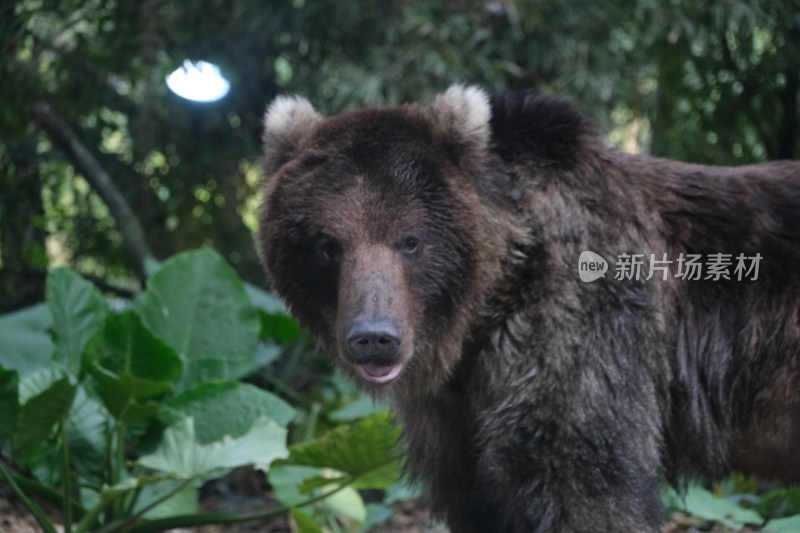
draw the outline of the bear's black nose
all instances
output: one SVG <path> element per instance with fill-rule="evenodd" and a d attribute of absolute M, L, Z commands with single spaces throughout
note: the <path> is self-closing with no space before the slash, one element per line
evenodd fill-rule
<path fill-rule="evenodd" d="M 356 319 L 348 332 L 346 340 L 350 354 L 356 364 L 362 365 L 369 364 L 388 365 L 394 363 L 394 358 L 399 350 L 401 332 L 394 322 L 385 318 L 378 318 L 374 319 Z"/>

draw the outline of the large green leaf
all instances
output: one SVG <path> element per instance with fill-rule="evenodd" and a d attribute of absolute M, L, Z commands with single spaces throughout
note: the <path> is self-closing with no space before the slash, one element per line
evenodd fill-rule
<path fill-rule="evenodd" d="M 677 495 L 671 490 L 667 492 L 666 498 L 674 506 L 695 517 L 722 524 L 729 528 L 740 529 L 746 524 L 760 524 L 764 522 L 760 514 L 755 511 L 743 508 L 730 499 L 716 496 L 711 492 L 699 485 L 690 485 L 684 494 Z"/>
<path fill-rule="evenodd" d="M 116 418 L 130 424 L 145 423 L 157 413 L 158 405 L 153 399 L 171 390 L 174 383 L 181 375 L 182 363 L 175 351 L 145 328 L 136 314 L 128 311 L 118 315 L 112 315 L 106 322 L 105 326 L 87 347 L 87 354 L 90 361 L 90 370 L 96 384 L 96 389 L 108 411 Z"/>
<path fill-rule="evenodd" d="M 242 282 L 233 269 L 215 252 L 205 249 L 180 254 L 166 261 L 161 269 L 149 279 L 147 290 L 139 302 L 138 311 L 145 325 L 179 353 L 184 362 L 184 371 L 178 389 L 185 389 L 194 384 L 208 380 L 238 378 L 251 369 L 260 327 L 258 316 L 249 299 Z"/>
<path fill-rule="evenodd" d="M 45 366 L 37 369 L 21 377 L 19 384 L 19 401 L 20 405 L 24 405 L 32 398 L 42 393 L 48 389 L 57 381 L 64 377 L 63 369 L 57 367 L 55 368 Z"/>
<path fill-rule="evenodd" d="M 245 283 L 245 289 L 254 307 L 268 314 L 278 314 L 289 315 L 288 311 L 282 301 L 275 295 L 249 283 Z"/>
<path fill-rule="evenodd" d="M 766 533 L 797 533 L 800 529 L 800 515 L 796 515 L 791 517 L 781 518 L 771 520 L 764 526 L 763 531 Z"/>
<path fill-rule="evenodd" d="M 352 477 L 356 488 L 385 488 L 396 482 L 400 475 L 397 445 L 400 430 L 386 413 L 372 415 L 349 426 L 340 426 L 330 431 L 317 440 L 292 446 L 290 450 L 290 456 L 286 463 L 321 468 L 330 468 Z M 311 486 L 323 480 L 310 480 Z"/>
<path fill-rule="evenodd" d="M 20 409 L 14 436 L 14 453 L 19 460 L 24 462 L 33 455 L 37 448 L 50 434 L 55 424 L 64 420 L 72 405 L 77 388 L 71 381 L 69 377 L 65 376 L 54 382 L 45 390 L 29 399 Z"/>
<path fill-rule="evenodd" d="M 338 515 L 352 519 L 359 523 L 364 523 L 367 517 L 367 513 L 364 502 L 361 496 L 354 486 L 349 486 L 336 492 L 324 500 L 325 505 L 332 511 Z M 321 492 L 335 488 L 335 484 L 327 487 L 322 487 Z"/>
<path fill-rule="evenodd" d="M 286 464 L 282 461 L 270 468 L 267 474 L 270 485 L 276 498 L 284 504 L 288 506 L 295 506 L 307 500 L 311 497 L 308 493 L 300 490 L 302 484 L 309 479 L 324 477 L 326 473 L 325 469 L 299 465 Z M 328 478 L 326 483 L 330 484 L 332 480 Z"/>
<path fill-rule="evenodd" d="M 73 468 L 80 476 L 93 481 L 98 485 L 105 481 L 104 474 L 107 461 L 107 451 L 109 435 L 109 419 L 102 404 L 95 398 L 87 393 L 83 386 L 79 386 L 76 392 L 73 403 L 66 419 L 68 444 L 70 452 L 70 457 Z"/>
<path fill-rule="evenodd" d="M 769 517 L 774 519 L 800 515 L 800 487 L 796 486 L 792 487 L 778 487 L 768 491 L 759 497 L 756 509 L 762 516 Z M 749 491 L 754 493 L 758 488 Z"/>
<path fill-rule="evenodd" d="M 323 499 L 322 503 L 328 511 L 361 522 L 366 521 L 366 510 L 363 500 L 353 485 L 340 488 L 350 482 L 349 478 L 343 478 L 331 470 L 306 466 L 291 465 L 283 462 L 272 467 L 268 473 L 268 478 L 276 498 L 284 504 L 291 507 L 299 505 L 314 497 L 330 492 L 330 496 Z M 304 487 L 312 480 L 322 480 L 318 483 L 314 483 L 313 491 Z"/>
<path fill-rule="evenodd" d="M 0 316 L 0 365 L 9 370 L 17 370 L 23 376 L 38 368 L 51 362 L 54 349 L 50 334 L 52 320 L 50 312 L 45 304 L 36 305 L 13 313 Z"/>
<path fill-rule="evenodd" d="M 246 284 L 245 287 L 253 305 L 259 312 L 261 324 L 261 337 L 266 340 L 274 340 L 286 344 L 293 344 L 305 338 L 305 334 L 297 323 L 291 316 L 282 301 L 275 295 L 250 284 Z"/>
<path fill-rule="evenodd" d="M 102 326 L 108 311 L 107 304 L 98 290 L 90 283 L 71 270 L 61 268 L 52 272 L 48 277 L 46 294 L 48 307 L 52 315 L 54 335 L 56 342 L 56 359 L 64 362 L 68 371 L 76 376 L 80 372 L 84 348 L 88 342 Z"/>
<path fill-rule="evenodd" d="M 19 409 L 19 377 L 17 372 L 13 370 L 8 370 L 0 366 L 0 446 L 13 435 L 17 420 Z"/>
<path fill-rule="evenodd" d="M 285 348 L 271 340 L 258 342 L 254 356 L 253 364 L 253 368 L 261 368 L 269 365 L 279 358 Z"/>
<path fill-rule="evenodd" d="M 298 532 L 299 533 L 323 533 L 322 529 L 313 518 L 299 509 L 293 507 L 290 511 L 294 519 Z"/>
<path fill-rule="evenodd" d="M 259 418 L 268 417 L 284 428 L 294 417 L 294 409 L 275 395 L 251 385 L 238 382 L 227 381 L 204 383 L 195 386 L 167 402 L 160 417 L 168 426 L 186 417 L 193 417 L 197 439 L 201 443 L 207 443 L 222 439 L 226 435 L 235 438 L 245 434 Z"/>
<path fill-rule="evenodd" d="M 354 401 L 333 411 L 328 415 L 330 419 L 341 422 L 351 422 L 376 413 L 387 412 L 389 407 L 385 404 L 380 402 L 365 394 L 362 394 Z"/>
<path fill-rule="evenodd" d="M 149 519 L 156 519 L 197 513 L 199 509 L 198 494 L 198 488 L 190 484 L 145 513 L 145 517 Z M 136 502 L 135 511 L 139 511 L 175 490 L 181 482 L 180 480 L 164 480 L 156 483 L 147 484 L 142 487 Z"/>
<path fill-rule="evenodd" d="M 180 421 L 165 430 L 161 442 L 154 452 L 140 458 L 138 463 L 142 466 L 180 478 L 186 479 L 199 477 L 221 469 L 228 469 L 251 464 L 266 471 L 273 460 L 287 456 L 286 441 L 287 430 L 268 418 L 259 418 L 248 432 L 238 438 L 227 437 L 209 444 L 201 444 L 196 437 L 193 419 L 190 417 Z"/>

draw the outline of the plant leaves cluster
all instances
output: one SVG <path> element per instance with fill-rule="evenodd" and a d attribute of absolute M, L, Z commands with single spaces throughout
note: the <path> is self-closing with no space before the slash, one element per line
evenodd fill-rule
<path fill-rule="evenodd" d="M 690 484 L 677 493 L 671 486 L 663 491 L 663 499 L 668 509 L 680 511 L 689 516 L 694 525 L 701 526 L 709 524 L 717 524 L 729 530 L 736 531 L 745 528 L 757 527 L 769 533 L 795 533 L 800 525 L 800 488 L 774 488 L 758 495 L 755 481 L 737 474 L 711 490 L 698 483 Z"/>
<path fill-rule="evenodd" d="M 215 522 L 236 522 L 290 513 L 302 532 L 320 531 L 320 523 L 338 523 L 341 530 L 354 531 L 388 517 L 393 496 L 403 492 L 396 446 L 399 431 L 383 409 L 359 396 L 344 405 L 332 399 L 328 408 L 333 427 L 319 437 L 313 423 L 305 429 L 307 439 L 288 448 L 289 429 L 299 410 L 271 392 L 239 380 L 277 358 L 284 346 L 303 346 L 305 337 L 277 298 L 243 282 L 221 257 L 208 249 L 182 253 L 154 268 L 145 290 L 131 301 L 107 301 L 96 287 L 69 269 L 57 269 L 48 276 L 46 302 L 0 318 L 0 477 L 27 503 L 46 533 L 56 528 L 30 495 L 61 506 L 65 531 L 74 533 L 122 531 L 142 532 Z M 285 506 L 247 515 L 198 513 L 198 495 L 201 484 L 247 464 L 266 473 L 276 496 Z M 360 489 L 386 490 L 385 502 L 365 504 Z M 350 397 L 354 390 L 339 380 L 339 388 Z"/>
<path fill-rule="evenodd" d="M 164 516 L 163 504 L 170 500 L 173 515 L 196 511 L 196 499 L 178 497 L 196 490 L 204 480 L 248 463 L 266 471 L 275 459 L 287 457 L 287 426 L 294 416 L 294 409 L 274 394 L 237 380 L 255 368 L 257 348 L 262 341 L 262 312 L 254 306 L 244 284 L 223 259 L 209 249 L 184 253 L 165 262 L 149 279 L 147 290 L 114 313 L 103 296 L 93 285 L 68 269 L 57 269 L 48 276 L 46 304 L 0 318 L 0 330 L 13 333 L 0 338 L 0 444 L 19 471 L 33 473 L 27 484 L 40 494 L 58 486 L 67 528 L 77 532 L 114 528 L 133 530 L 152 516 Z M 136 450 L 132 457 L 125 451 L 129 445 Z M 4 469 L 4 477 L 14 479 L 11 471 Z"/>

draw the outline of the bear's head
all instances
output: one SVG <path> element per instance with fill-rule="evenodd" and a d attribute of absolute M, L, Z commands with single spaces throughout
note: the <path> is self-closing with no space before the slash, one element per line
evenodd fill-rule
<path fill-rule="evenodd" d="M 383 393 L 404 386 L 419 392 L 440 385 L 452 370 L 465 341 L 472 316 L 487 286 L 486 265 L 492 252 L 490 223 L 478 184 L 487 167 L 490 137 L 490 106 L 486 94 L 479 89 L 455 85 L 427 105 L 411 104 L 392 108 L 368 109 L 326 118 L 317 113 L 306 99 L 281 96 L 269 106 L 265 121 L 265 167 L 268 177 L 260 221 L 261 256 L 276 291 L 287 303 L 291 311 L 337 363 L 372 393 Z"/>

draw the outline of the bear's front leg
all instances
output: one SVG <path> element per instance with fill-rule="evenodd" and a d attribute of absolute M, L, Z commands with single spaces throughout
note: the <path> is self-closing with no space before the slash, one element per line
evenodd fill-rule
<path fill-rule="evenodd" d="M 509 533 L 511 529 L 510 521 L 502 514 L 495 488 L 485 476 L 480 476 L 478 470 L 479 451 L 474 446 L 476 435 L 474 421 L 463 406 L 465 402 L 464 397 L 444 399 L 440 398 L 426 405 L 413 404 L 404 406 L 399 412 L 404 425 L 404 438 L 406 446 L 406 469 L 411 478 L 423 484 L 433 514 L 446 523 L 451 533 Z"/>
<path fill-rule="evenodd" d="M 653 424 L 649 421 L 633 422 L 629 413 L 608 411 L 609 418 L 599 417 L 596 412 L 579 409 L 571 412 L 563 403 L 558 411 L 525 401 L 511 407 L 506 407 L 488 418 L 483 430 L 483 454 L 479 461 L 480 474 L 493 478 L 496 493 L 502 497 L 500 515 L 510 520 L 512 527 L 504 530 L 516 533 L 544 533 L 599 532 L 638 533 L 657 532 L 663 518 L 663 508 L 660 498 L 658 468 L 658 438 L 648 434 Z"/>

